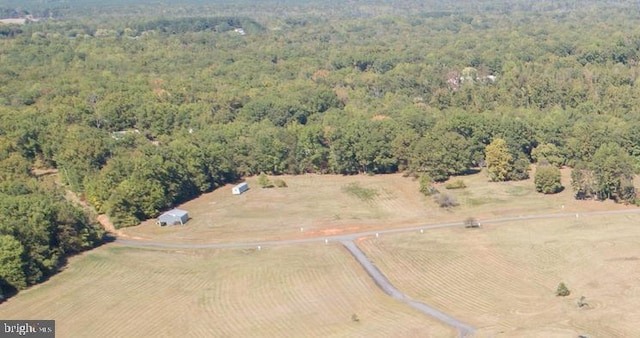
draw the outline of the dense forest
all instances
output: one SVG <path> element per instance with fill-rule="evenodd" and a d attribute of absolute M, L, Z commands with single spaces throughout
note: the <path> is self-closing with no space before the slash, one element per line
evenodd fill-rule
<path fill-rule="evenodd" d="M 69 201 L 69 190 L 88 202 L 97 212 L 108 214 L 117 226 L 130 226 L 157 215 L 159 211 L 250 175 L 321 173 L 348 174 L 405 172 L 412 175 L 427 174 L 436 182 L 490 164 L 492 180 L 526 179 L 531 163 L 575 167 L 572 183 L 576 198 L 612 199 L 634 203 L 636 196 L 632 178 L 640 164 L 640 89 L 635 85 L 640 73 L 640 10 L 636 1 L 420 1 L 357 1 L 229 3 L 193 0 L 176 6 L 164 1 L 50 1 L 9 1 L 0 7 L 3 18 L 35 17 L 24 25 L 0 24 L 0 216 L 0 289 L 5 295 L 45 279 L 62 265 L 65 257 L 99 244 L 104 234 L 90 214 Z M 57 170 L 62 186 L 35 174 L 36 170 Z"/>

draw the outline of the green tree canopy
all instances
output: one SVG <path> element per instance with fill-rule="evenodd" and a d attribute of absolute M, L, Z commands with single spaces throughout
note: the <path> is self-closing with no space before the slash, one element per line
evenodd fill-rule
<path fill-rule="evenodd" d="M 635 191 L 628 191 L 633 189 L 633 181 L 634 169 L 633 162 L 631 158 L 622 147 L 615 143 L 608 142 L 600 146 L 596 151 L 592 159 L 591 166 L 595 176 L 597 193 L 600 199 L 606 199 L 611 198 L 619 200 L 631 201 L 635 199 Z"/>
<path fill-rule="evenodd" d="M 470 144 L 464 137 L 457 133 L 453 132 L 436 132 L 434 131 L 424 136 L 415 143 L 411 163 L 415 171 L 426 172 L 434 181 L 441 182 L 446 180 L 452 175 L 459 175 L 470 169 L 472 165 L 470 148 Z"/>
<path fill-rule="evenodd" d="M 562 191 L 563 187 L 561 183 L 561 175 L 560 171 L 556 166 L 548 165 L 537 165 L 534 179 L 534 183 L 537 191 L 546 194 L 551 194 L 556 193 Z"/>
<path fill-rule="evenodd" d="M 22 255 L 24 254 L 24 249 L 21 243 L 12 236 L 10 235 L 0 235 L 0 291 L 9 287 L 17 289 L 24 289 L 27 285 L 27 281 L 23 265 Z M 3 285 L 3 281 L 7 284 L 8 285 Z"/>

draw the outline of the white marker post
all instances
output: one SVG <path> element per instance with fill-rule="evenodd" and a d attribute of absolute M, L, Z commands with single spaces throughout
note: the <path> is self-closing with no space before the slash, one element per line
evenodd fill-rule
<path fill-rule="evenodd" d="M 258 251 L 262 250 L 261 249 L 261 246 L 260 245 L 257 247 Z"/>
<path fill-rule="evenodd" d="M 424 233 L 424 229 L 420 229 L 420 233 Z"/>
<path fill-rule="evenodd" d="M 376 238 L 379 238 L 379 233 L 376 233 L 375 237 L 376 235 Z"/>
<path fill-rule="evenodd" d="M 576 218 L 579 218 L 579 214 L 576 214 Z"/>
<path fill-rule="evenodd" d="M 325 244 L 328 244 L 328 239 L 325 239 Z"/>
<path fill-rule="evenodd" d="M 303 230 L 303 227 L 300 227 L 300 232 L 303 232 L 304 228 Z"/>

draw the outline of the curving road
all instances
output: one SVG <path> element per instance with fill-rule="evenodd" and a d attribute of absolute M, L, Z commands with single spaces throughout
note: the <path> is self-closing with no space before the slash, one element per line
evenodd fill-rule
<path fill-rule="evenodd" d="M 368 258 L 353 241 L 358 238 L 383 234 L 389 234 L 420 231 L 447 227 L 462 226 L 464 222 L 452 222 L 448 223 L 440 223 L 393 229 L 374 231 L 370 231 L 334 236 L 272 241 L 200 244 L 178 243 L 167 243 L 116 238 L 115 242 L 124 245 L 142 247 L 175 248 L 237 248 L 263 246 L 287 245 L 317 242 L 340 242 L 354 257 L 383 291 L 393 298 L 401 301 L 425 314 L 443 322 L 457 329 L 459 337 L 465 337 L 474 335 L 475 331 L 474 327 L 448 315 L 426 304 L 411 299 L 395 288 L 376 266 Z M 553 213 L 491 219 L 481 221 L 481 223 L 490 224 L 529 220 L 537 220 L 559 218 L 576 218 L 587 216 L 623 214 L 640 214 L 640 208 L 623 210 L 571 213 Z"/>

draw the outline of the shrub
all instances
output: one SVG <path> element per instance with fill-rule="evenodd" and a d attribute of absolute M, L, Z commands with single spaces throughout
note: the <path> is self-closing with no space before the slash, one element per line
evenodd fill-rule
<path fill-rule="evenodd" d="M 556 292 L 556 296 L 566 297 L 566 296 L 570 295 L 570 291 L 562 281 L 558 286 Z"/>
<path fill-rule="evenodd" d="M 447 189 L 461 189 L 466 188 L 466 185 L 463 180 L 456 180 L 446 184 L 445 187 Z"/>
<path fill-rule="evenodd" d="M 439 191 L 433 186 L 433 181 L 431 177 L 427 174 L 421 174 L 419 180 L 419 191 L 422 193 L 426 196 L 430 196 L 435 194 Z"/>
<path fill-rule="evenodd" d="M 269 179 L 264 172 L 261 172 L 258 178 L 258 183 L 261 187 L 262 188 L 271 188 L 274 186 L 272 182 Z"/>
<path fill-rule="evenodd" d="M 436 194 L 434 197 L 435 202 L 441 207 L 444 208 L 448 208 L 453 207 L 458 205 L 456 198 L 447 194 Z"/>
<path fill-rule="evenodd" d="M 284 188 L 288 187 L 287 183 L 284 180 L 280 179 L 274 179 L 273 183 L 276 187 L 280 188 Z"/>

